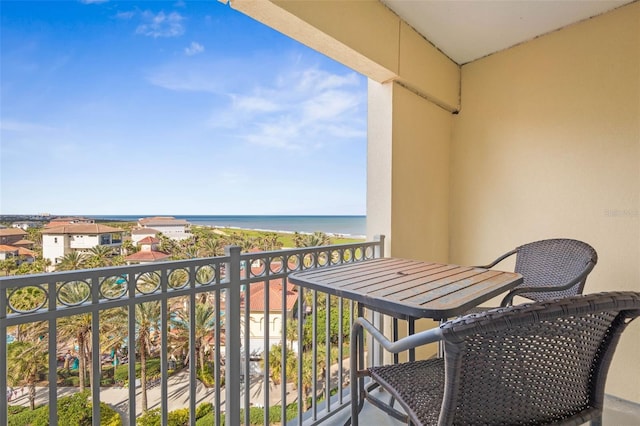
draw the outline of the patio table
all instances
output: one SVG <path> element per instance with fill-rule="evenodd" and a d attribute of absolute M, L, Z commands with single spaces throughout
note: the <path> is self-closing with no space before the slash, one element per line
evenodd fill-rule
<path fill-rule="evenodd" d="M 419 261 L 399 258 L 376 258 L 368 261 L 292 273 L 289 277 L 290 282 L 299 286 L 354 300 L 373 310 L 401 319 L 429 318 L 442 320 L 462 314 L 474 307 L 522 283 L 522 275 L 515 273 L 484 269 L 477 267 Z"/>
<path fill-rule="evenodd" d="M 362 316 L 364 307 L 371 309 L 396 318 L 409 321 L 409 335 L 414 332 L 414 320 L 420 318 L 430 318 L 442 321 L 464 313 L 470 309 L 522 283 L 523 279 L 519 273 L 490 270 L 477 267 L 419 261 L 399 258 L 378 258 L 362 262 L 296 272 L 289 275 L 289 282 L 302 287 L 349 299 L 358 302 L 358 316 Z M 358 371 L 363 369 L 363 335 L 359 334 L 360 340 L 356 363 Z M 359 393 L 367 393 L 361 376 L 357 387 Z M 409 361 L 415 360 L 415 351 L 411 350 L 409 354 Z M 397 321 L 394 320 L 394 340 L 397 335 Z M 442 357 L 442 349 L 439 345 L 438 352 Z M 397 353 L 394 357 L 394 362 L 398 362 Z M 362 398 L 358 409 L 362 409 Z"/>

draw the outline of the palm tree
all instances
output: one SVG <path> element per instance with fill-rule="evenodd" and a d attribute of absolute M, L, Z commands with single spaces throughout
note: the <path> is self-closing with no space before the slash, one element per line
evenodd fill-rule
<path fill-rule="evenodd" d="M 17 263 L 15 258 L 7 258 L 9 259 L 0 260 L 0 270 L 4 271 L 5 275 L 9 275 L 11 271 L 17 269 Z"/>
<path fill-rule="evenodd" d="M 136 346 L 138 347 L 140 355 L 140 368 L 141 392 L 142 396 L 141 401 L 141 407 L 143 412 L 148 411 L 147 392 L 147 375 L 146 364 L 147 356 L 151 354 L 151 349 L 153 345 L 152 333 L 159 330 L 159 326 L 161 310 L 161 306 L 159 301 L 153 301 L 136 305 L 136 321 L 137 331 Z"/>
<path fill-rule="evenodd" d="M 121 249 L 121 253 L 126 256 L 134 253 L 138 251 L 138 247 L 129 239 L 122 241 Z"/>
<path fill-rule="evenodd" d="M 62 339 L 74 339 L 78 347 L 79 373 L 79 381 L 80 391 L 84 390 L 87 368 L 88 343 L 90 342 L 91 324 L 92 322 L 90 313 L 61 317 L 58 329 Z M 84 283 L 78 282 L 71 282 L 63 284 L 59 289 L 59 298 L 63 301 L 71 305 L 80 303 L 86 299 L 90 290 Z"/>
<path fill-rule="evenodd" d="M 289 348 L 292 352 L 293 350 L 293 342 L 297 340 L 298 340 L 298 320 L 294 319 L 290 319 L 287 321 L 286 330 L 286 340 L 290 343 Z"/>
<path fill-rule="evenodd" d="M 331 241 L 330 237 L 326 234 L 322 232 L 315 232 L 312 234 L 304 234 L 294 233 L 294 242 L 296 245 L 296 247 L 312 247 L 330 245 Z"/>
<path fill-rule="evenodd" d="M 98 245 L 89 249 L 89 252 L 87 262 L 89 264 L 93 267 L 103 267 L 111 265 L 111 258 L 113 254 L 113 248 L 102 245 Z"/>
<path fill-rule="evenodd" d="M 31 410 L 35 410 L 36 385 L 39 374 L 47 364 L 48 360 L 48 352 L 45 344 L 46 340 L 36 338 L 32 341 L 17 341 L 13 342 L 7 346 L 7 383 L 13 386 L 26 385 L 28 388 L 29 401 Z"/>
<path fill-rule="evenodd" d="M 199 241 L 200 248 L 203 256 L 215 257 L 216 256 L 222 256 L 224 253 L 224 244 L 222 239 L 215 236 L 208 236 L 202 240 L 202 237 Z"/>
<path fill-rule="evenodd" d="M 283 363 L 282 362 L 282 344 L 277 344 L 272 346 L 268 352 L 268 358 L 266 350 L 263 354 L 261 362 L 261 368 L 265 370 L 265 359 L 267 360 L 269 368 L 269 376 L 274 384 L 281 384 Z M 286 349 L 286 360 L 284 364 L 285 370 L 285 378 L 287 382 L 292 382 L 297 385 L 297 366 L 300 358 L 292 351 Z"/>
<path fill-rule="evenodd" d="M 203 303 L 196 303 L 195 310 L 195 345 L 196 361 L 200 366 L 201 372 L 204 377 L 205 373 L 205 352 L 204 348 L 207 338 L 215 331 L 216 317 L 216 313 L 213 304 Z M 179 312 L 177 316 L 173 321 L 176 328 L 181 331 L 180 335 L 182 336 L 181 343 L 184 347 L 188 345 L 189 321 L 187 312 Z"/>
<path fill-rule="evenodd" d="M 174 240 L 159 232 L 158 237 L 160 241 L 160 250 L 165 253 L 175 256 L 179 255 L 182 249 L 178 243 Z"/>
<path fill-rule="evenodd" d="M 264 251 L 271 251 L 279 249 L 284 245 L 280 242 L 278 234 L 274 233 L 267 233 L 259 237 L 258 237 L 256 242 L 258 247 L 259 248 Z"/>
<path fill-rule="evenodd" d="M 82 253 L 77 251 L 73 251 L 64 255 L 56 266 L 56 270 L 61 271 L 67 271 L 83 269 L 86 263 L 87 256 Z"/>

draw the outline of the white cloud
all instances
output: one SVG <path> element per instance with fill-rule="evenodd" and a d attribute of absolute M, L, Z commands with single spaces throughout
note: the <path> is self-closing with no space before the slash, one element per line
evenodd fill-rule
<path fill-rule="evenodd" d="M 135 12 L 131 11 L 127 12 L 119 12 L 116 14 L 116 18 L 120 19 L 124 19 L 128 20 L 133 18 L 135 16 Z"/>
<path fill-rule="evenodd" d="M 162 11 L 157 14 L 155 14 L 149 11 L 142 12 L 143 23 L 138 26 L 135 33 L 156 38 L 161 37 L 176 37 L 182 35 L 184 32 L 184 28 L 181 22 L 184 20 L 183 16 L 176 12 L 173 12 L 166 14 Z"/>
<path fill-rule="evenodd" d="M 81 3 L 86 4 L 98 4 L 107 2 L 110 0 L 80 0 Z"/>
<path fill-rule="evenodd" d="M 169 68 L 155 71 L 149 74 L 147 78 L 151 84 L 170 90 L 175 91 L 201 92 L 210 93 L 220 93 L 221 89 L 220 83 L 216 78 L 209 76 L 205 73 L 200 72 L 196 67 L 191 68 L 175 69 L 169 66 Z"/>
<path fill-rule="evenodd" d="M 248 112 L 272 112 L 280 110 L 280 106 L 271 100 L 263 97 L 253 96 L 231 95 L 233 108 L 237 110 Z"/>
<path fill-rule="evenodd" d="M 191 56 L 196 55 L 205 51 L 205 50 L 204 46 L 196 42 L 192 42 L 189 46 L 184 49 L 185 53 L 187 56 Z"/>
<path fill-rule="evenodd" d="M 56 129 L 53 127 L 36 123 L 18 121 L 2 119 L 0 122 L 0 130 L 5 131 L 10 131 L 23 133 L 26 132 L 46 132 L 51 131 Z"/>
<path fill-rule="evenodd" d="M 169 90 L 208 93 L 217 96 L 211 100 L 217 105 L 210 115 L 207 125 L 216 129 L 227 138 L 260 146 L 291 150 L 317 148 L 340 141 L 362 139 L 366 134 L 366 88 L 365 79 L 353 71 L 345 70 L 331 72 L 314 65 L 305 64 L 303 60 L 294 61 L 286 54 L 211 60 L 209 55 L 199 55 L 196 63 L 175 62 L 149 72 L 148 82 Z"/>
<path fill-rule="evenodd" d="M 363 78 L 352 72 L 344 74 L 335 74 L 311 67 L 276 76 L 271 84 L 264 84 L 243 96 L 236 94 L 230 106 L 231 114 L 235 114 L 239 133 L 244 132 L 244 138 L 248 143 L 275 148 L 292 150 L 318 148 L 337 141 L 366 137 L 364 110 L 366 112 L 366 88 L 362 83 Z"/>

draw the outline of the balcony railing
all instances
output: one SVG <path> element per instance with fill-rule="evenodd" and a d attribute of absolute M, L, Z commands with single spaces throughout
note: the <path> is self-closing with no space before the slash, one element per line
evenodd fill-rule
<path fill-rule="evenodd" d="M 12 333 L 17 340 L 29 338 L 44 349 L 41 383 L 46 386 L 49 424 L 58 424 L 58 410 L 60 358 L 70 345 L 76 346 L 80 361 L 79 370 L 89 370 L 93 425 L 100 425 L 100 396 L 107 388 L 101 386 L 103 353 L 117 355 L 116 348 L 127 349 L 128 396 L 120 408 L 125 425 L 135 425 L 143 410 L 135 397 L 152 381 L 136 384 L 136 363 L 142 356 L 160 358 L 160 371 L 153 384 L 159 383 L 161 424 L 168 424 L 170 388 L 169 377 L 179 365 L 188 365 L 188 407 L 190 425 L 195 425 L 197 403 L 212 403 L 214 424 L 249 425 L 249 407 L 253 405 L 269 407 L 273 391 L 279 393 L 280 416 L 284 425 L 289 412 L 289 424 L 318 424 L 348 405 L 348 334 L 355 310 L 353 302 L 290 286 L 286 279 L 291 272 L 369 260 L 383 255 L 384 239 L 371 242 L 241 254 L 239 247 L 227 247 L 225 256 L 139 265 L 0 278 L 0 336 Z M 208 401 L 197 401 L 198 368 L 202 369 L 205 349 L 214 387 Z M 0 389 L 9 389 L 9 342 L 0 339 Z M 0 424 L 8 424 L 10 401 L 2 397 L 0 401 Z M 184 364 L 173 357 L 180 348 L 185 348 Z M 158 306 L 156 318 L 143 307 Z M 269 409 L 265 409 L 263 423 L 269 424 Z M 271 380 L 274 376 L 281 386 L 272 387 Z M 280 371 L 276 376 L 272 370 L 273 362 Z M 70 332 L 70 324 L 75 324 L 77 331 Z M 280 343 L 275 355 L 274 340 Z M 311 372 L 306 368 L 309 355 Z M 261 395 L 256 401 L 256 388 Z M 202 322 L 203 311 L 208 317 Z"/>

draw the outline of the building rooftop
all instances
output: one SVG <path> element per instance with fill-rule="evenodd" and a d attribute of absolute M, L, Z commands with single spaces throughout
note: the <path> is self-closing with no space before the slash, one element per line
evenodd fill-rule
<path fill-rule="evenodd" d="M 0 236 L 12 236 L 21 235 L 19 236 L 27 235 L 27 233 L 23 230 L 19 228 L 1 228 L 0 231 Z"/>
<path fill-rule="evenodd" d="M 45 229 L 41 233 L 45 235 L 52 234 L 97 234 L 108 233 L 123 232 L 122 229 L 100 224 L 90 224 L 82 223 L 80 224 L 74 224 L 58 226 Z"/>
<path fill-rule="evenodd" d="M 168 226 L 172 225 L 176 226 L 181 225 L 191 225 L 188 221 L 181 219 L 177 219 L 173 217 L 167 216 L 163 216 L 161 217 L 156 217 L 142 218 L 138 220 L 139 224 L 146 227 L 151 226 Z"/>

